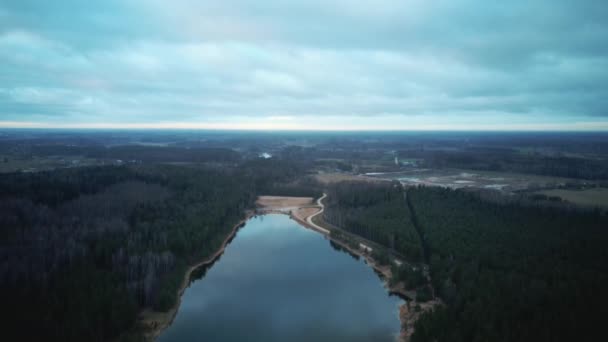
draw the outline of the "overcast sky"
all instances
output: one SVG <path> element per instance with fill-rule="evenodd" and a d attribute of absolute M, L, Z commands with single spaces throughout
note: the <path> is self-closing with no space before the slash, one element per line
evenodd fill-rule
<path fill-rule="evenodd" d="M 608 1 L 564 0 L 487 1 L 483 0 L 356 0 L 237 0 L 233 1 L 157 0 L 0 0 L 0 127 L 116 127 L 288 129 L 449 129 L 608 130 Z"/>

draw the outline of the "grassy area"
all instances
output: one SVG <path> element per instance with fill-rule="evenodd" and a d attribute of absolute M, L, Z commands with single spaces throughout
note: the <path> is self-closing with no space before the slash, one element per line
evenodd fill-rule
<path fill-rule="evenodd" d="M 353 181 L 374 182 L 383 181 L 383 179 L 351 174 L 347 173 L 342 173 L 333 172 L 329 173 L 325 173 L 317 174 L 314 176 L 316 180 L 324 184 L 328 184 L 335 183 L 343 181 Z"/>
<path fill-rule="evenodd" d="M 585 206 L 600 207 L 608 207 L 608 188 L 590 188 L 592 189 L 580 190 L 575 190 L 555 189 L 539 191 L 538 193 L 550 196 L 555 196 L 572 203 Z"/>

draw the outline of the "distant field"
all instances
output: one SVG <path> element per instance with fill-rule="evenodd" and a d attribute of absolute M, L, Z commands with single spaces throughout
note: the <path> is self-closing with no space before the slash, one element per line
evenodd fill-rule
<path fill-rule="evenodd" d="M 257 205 L 264 208 L 274 209 L 297 207 L 299 207 L 313 204 L 313 198 L 309 197 L 298 197 L 276 196 L 259 196 L 256 202 Z"/>
<path fill-rule="evenodd" d="M 562 198 L 564 200 L 577 204 L 586 206 L 601 207 L 608 207 L 608 188 L 591 188 L 593 189 L 579 190 L 570 190 L 556 189 L 540 191 L 537 193 L 543 194 L 549 196 L 554 196 Z"/>
<path fill-rule="evenodd" d="M 353 181 L 374 182 L 383 181 L 383 179 L 370 177 L 361 175 L 356 175 L 344 173 L 323 173 L 315 175 L 315 179 L 320 182 L 324 184 L 328 184 L 333 183 L 344 181 Z"/>
<path fill-rule="evenodd" d="M 370 176 L 375 178 L 392 179 L 398 180 L 404 184 L 409 185 L 418 185 L 435 186 L 455 188 L 470 188 L 493 189 L 508 192 L 528 189 L 532 187 L 556 187 L 561 184 L 570 183 L 579 183 L 579 180 L 558 177 L 506 172 L 483 171 L 462 169 L 442 169 L 414 168 L 406 171 L 386 173 L 380 173 Z"/>

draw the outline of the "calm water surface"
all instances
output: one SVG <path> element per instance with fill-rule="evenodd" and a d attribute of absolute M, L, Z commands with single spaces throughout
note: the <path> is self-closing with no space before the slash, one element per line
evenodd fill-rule
<path fill-rule="evenodd" d="M 209 268 L 198 270 L 189 288 L 184 293 L 179 311 L 173 323 L 159 338 L 160 342 L 177 341 L 394 341 L 399 331 L 398 307 L 403 301 L 397 297 L 389 295 L 378 275 L 362 261 L 334 248 L 322 235 L 302 227 L 285 215 L 266 215 L 251 219 L 238 233 L 221 258 Z"/>

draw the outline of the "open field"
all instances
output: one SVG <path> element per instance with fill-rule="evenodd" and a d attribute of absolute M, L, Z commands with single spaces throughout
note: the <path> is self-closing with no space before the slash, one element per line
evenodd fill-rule
<path fill-rule="evenodd" d="M 343 181 L 360 181 L 373 182 L 384 181 L 385 179 L 371 177 L 364 175 L 357 175 L 346 173 L 341 173 L 335 172 L 337 173 L 322 173 L 315 175 L 315 179 L 320 182 L 324 184 L 328 184 Z"/>
<path fill-rule="evenodd" d="M 572 203 L 584 206 L 597 207 L 608 207 L 608 188 L 590 188 L 592 189 L 576 190 L 554 189 L 536 192 L 548 196 L 553 196 L 562 198 L 562 199 Z"/>
<path fill-rule="evenodd" d="M 313 198 L 309 197 L 294 197 L 272 196 L 259 196 L 256 204 L 260 207 L 267 209 L 284 209 L 295 208 L 303 206 L 312 205 Z"/>
<path fill-rule="evenodd" d="M 481 171 L 461 169 L 423 169 L 417 168 L 406 171 L 391 173 L 383 173 L 367 175 L 374 178 L 398 180 L 405 185 L 420 185 L 435 186 L 455 188 L 474 188 L 499 190 L 508 192 L 536 188 L 556 187 L 568 183 L 581 183 L 581 180 L 558 177 L 536 175 L 504 172 Z"/>

